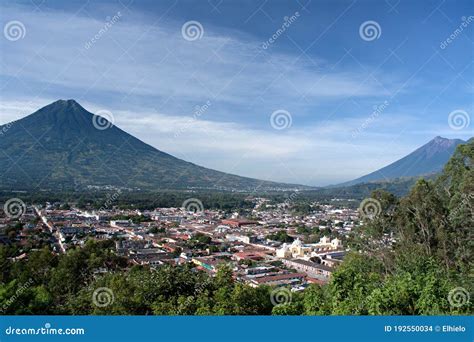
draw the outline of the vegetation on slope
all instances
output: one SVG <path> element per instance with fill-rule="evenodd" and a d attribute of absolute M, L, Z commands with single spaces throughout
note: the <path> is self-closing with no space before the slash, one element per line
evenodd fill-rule
<path fill-rule="evenodd" d="M 415 315 L 472 314 L 474 306 L 468 299 L 473 292 L 472 278 L 473 264 L 473 211 L 474 173 L 472 167 L 474 156 L 474 142 L 459 147 L 439 178 L 434 181 L 419 180 L 408 195 L 400 199 L 384 191 L 375 191 L 372 196 L 380 202 L 382 210 L 376 217 L 366 223 L 353 243 L 353 250 L 334 274 L 329 284 L 324 286 L 312 285 L 301 293 L 289 293 L 286 303 L 274 306 L 271 300 L 275 290 L 269 287 L 254 288 L 235 282 L 229 267 L 223 266 L 213 278 L 189 265 L 174 267 L 161 267 L 156 270 L 135 266 L 128 270 L 125 260 L 114 255 L 112 241 L 96 242 L 90 241 L 84 248 L 69 251 L 67 255 L 53 256 L 47 248 L 33 253 L 26 259 L 14 262 L 7 258 L 15 253 L 11 247 L 0 247 L 0 308 L 3 314 L 124 314 L 249 315 L 258 314 L 301 315 L 326 315 L 333 314 L 356 315 Z M 97 305 L 96 290 L 107 287 L 112 292 L 103 294 L 103 299 L 113 298 L 108 306 Z M 106 266 L 110 273 L 100 275 L 94 271 Z"/>

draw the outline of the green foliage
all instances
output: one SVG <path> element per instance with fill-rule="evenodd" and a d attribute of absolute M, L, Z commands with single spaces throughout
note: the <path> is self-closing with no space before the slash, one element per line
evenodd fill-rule
<path fill-rule="evenodd" d="M 286 230 L 281 230 L 273 234 L 268 235 L 266 238 L 274 241 L 287 242 L 291 242 L 295 239 L 294 238 L 288 235 Z"/>
<path fill-rule="evenodd" d="M 47 248 L 28 253 L 28 258 L 17 261 L 11 259 L 21 253 L 18 246 L 0 246 L 0 309 L 2 314 L 35 314 L 196 315 L 368 315 L 422 315 L 473 314 L 473 301 L 453 302 L 453 291 L 462 290 L 466 297 L 474 291 L 472 279 L 473 262 L 472 251 L 474 174 L 472 168 L 474 146 L 473 142 L 460 146 L 440 177 L 435 181 L 419 180 L 407 196 L 399 200 L 385 191 L 376 191 L 370 196 L 380 202 L 381 212 L 374 218 L 366 221 L 354 243 L 355 247 L 333 274 L 328 285 L 311 285 L 301 293 L 293 293 L 289 303 L 273 306 L 271 302 L 271 288 L 266 286 L 254 288 L 234 280 L 232 270 L 229 265 L 221 264 L 214 278 L 191 265 L 165 266 L 155 269 L 139 266 L 130 267 L 124 259 L 115 255 L 112 241 L 89 241 L 81 248 L 69 250 L 66 255 L 55 255 Z M 95 293 L 104 287 L 113 293 L 109 305 L 103 306 L 94 304 Z M 196 235 L 192 243 L 205 245 L 212 242 L 204 235 Z M 274 238 L 280 241 L 289 241 L 285 231 L 279 231 Z"/>
<path fill-rule="evenodd" d="M 210 236 L 200 233 L 198 233 L 192 237 L 191 241 L 195 241 L 202 244 L 207 244 L 211 243 L 212 239 Z"/>
<path fill-rule="evenodd" d="M 312 212 L 312 208 L 311 207 L 308 203 L 304 202 L 297 202 L 291 206 L 291 211 L 296 214 L 299 215 L 307 215 L 311 213 Z"/>
<path fill-rule="evenodd" d="M 331 305 L 332 313 L 340 315 L 368 314 L 367 296 L 375 289 L 379 287 L 382 281 L 382 266 L 379 261 L 366 255 L 354 254 L 349 254 L 342 265 L 336 270 L 332 276 L 330 285 Z"/>
<path fill-rule="evenodd" d="M 331 306 L 331 299 L 329 291 L 329 286 L 323 286 L 311 284 L 305 291 L 304 294 L 304 301 L 303 306 L 305 315 L 328 315 L 332 313 Z"/>
<path fill-rule="evenodd" d="M 159 228 L 155 226 L 155 227 L 150 228 L 147 233 L 156 234 L 161 233 L 165 233 L 166 231 L 166 229 L 164 228 Z"/>

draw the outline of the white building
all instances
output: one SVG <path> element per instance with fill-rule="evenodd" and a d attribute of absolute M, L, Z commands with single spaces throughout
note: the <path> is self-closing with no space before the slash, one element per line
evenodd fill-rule
<path fill-rule="evenodd" d="M 334 250 L 341 249 L 342 245 L 341 240 L 336 238 L 332 240 L 325 236 L 321 238 L 319 243 L 315 244 L 303 244 L 301 240 L 297 239 L 290 244 L 285 244 L 280 248 L 276 250 L 276 256 L 279 258 L 298 258 L 307 260 L 313 256 L 317 256 L 321 253 L 323 253 Z"/>

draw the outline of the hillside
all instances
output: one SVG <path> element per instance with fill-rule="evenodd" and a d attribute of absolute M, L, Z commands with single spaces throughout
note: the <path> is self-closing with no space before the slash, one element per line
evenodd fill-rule
<path fill-rule="evenodd" d="M 94 125 L 95 116 L 73 100 L 59 100 L 18 121 L 1 126 L 2 136 L 0 140 L 0 148 L 3 152 L 0 156 L 0 189 L 12 190 L 27 189 L 79 190 L 95 187 L 116 187 L 132 189 L 214 189 L 243 191 L 264 190 L 288 190 L 296 188 L 308 188 L 303 186 L 278 183 L 237 176 L 202 167 L 175 157 L 159 150 L 143 142 L 106 121 L 99 122 L 103 126 L 111 126 L 106 129 L 97 129 Z"/>
<path fill-rule="evenodd" d="M 371 173 L 348 182 L 337 185 L 338 187 L 343 186 L 349 186 L 362 183 L 379 182 L 391 181 L 395 179 L 406 179 L 412 177 L 429 176 L 440 172 L 454 153 L 458 145 L 465 143 L 462 139 L 448 139 L 438 136 L 406 156 L 382 168 Z"/>

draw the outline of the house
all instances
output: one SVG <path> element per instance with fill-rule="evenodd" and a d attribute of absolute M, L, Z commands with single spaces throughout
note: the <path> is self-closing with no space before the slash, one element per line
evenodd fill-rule
<path fill-rule="evenodd" d="M 239 228 L 246 225 L 253 225 L 259 223 L 257 222 L 244 219 L 225 219 L 220 222 L 224 225 L 231 226 L 229 227 Z"/>
<path fill-rule="evenodd" d="M 319 279 L 323 278 L 327 279 L 331 276 L 333 272 L 333 268 L 322 264 L 315 263 L 310 261 L 299 259 L 293 259 L 289 260 L 285 259 L 281 261 L 288 267 L 297 270 L 297 271 L 306 273 L 310 277 Z"/>
<path fill-rule="evenodd" d="M 274 274 L 262 277 L 249 279 L 249 285 L 255 287 L 262 285 L 276 286 L 293 285 L 302 283 L 305 280 L 306 274 L 302 273 L 286 273 L 284 274 Z"/>
<path fill-rule="evenodd" d="M 244 260 L 251 260 L 258 261 L 264 259 L 264 255 L 260 254 L 262 253 L 254 252 L 237 252 L 239 253 L 235 253 L 233 256 L 237 261 Z"/>
<path fill-rule="evenodd" d="M 314 256 L 318 256 L 319 254 L 340 249 L 342 248 L 342 241 L 336 238 L 331 240 L 325 236 L 321 238 L 319 243 L 313 244 L 303 244 L 300 239 L 296 239 L 290 244 L 285 244 L 280 248 L 276 250 L 276 256 L 279 258 L 301 258 L 308 259 Z"/>
<path fill-rule="evenodd" d="M 130 227 L 133 225 L 132 220 L 111 220 L 110 223 L 111 226 L 116 228 L 125 227 Z"/>
<path fill-rule="evenodd" d="M 227 234 L 226 236 L 226 240 L 232 242 L 238 241 L 246 244 L 250 244 L 251 242 L 251 237 L 244 235 L 231 234 Z"/>

